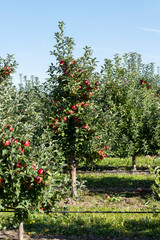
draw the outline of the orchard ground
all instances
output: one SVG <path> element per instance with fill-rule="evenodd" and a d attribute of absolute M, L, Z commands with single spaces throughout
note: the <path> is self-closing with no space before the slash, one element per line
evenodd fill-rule
<path fill-rule="evenodd" d="M 154 183 L 154 176 L 147 172 L 145 174 L 138 172 L 133 174 L 129 171 L 124 173 L 120 172 L 115 173 L 97 172 L 78 174 L 78 180 L 82 181 L 86 180 L 85 187 L 80 193 L 80 197 L 75 199 L 74 199 L 69 196 L 64 200 L 60 202 L 60 206 L 67 211 L 127 211 L 128 213 L 68 213 L 63 214 L 57 213 L 30 215 L 29 218 L 24 227 L 25 231 L 25 235 L 24 239 L 56 239 L 61 239 L 65 240 L 72 239 L 89 239 L 102 240 L 110 239 L 125 240 L 141 239 L 145 240 L 150 239 L 160 239 L 160 227 L 159 214 L 143 213 L 129 213 L 132 211 L 149 211 L 160 210 L 160 201 L 155 199 L 152 193 L 152 186 Z M 16 233 L 14 230 L 10 230 L 12 224 L 13 214 L 1 213 L 1 223 L 3 227 L 6 226 L 6 231 L 1 231 L 0 239 L 16 239 Z M 154 163 L 150 157 L 139 157 L 137 160 L 137 165 L 143 168 L 149 161 Z M 115 159 L 109 159 L 109 161 L 116 165 L 118 159 L 114 162 Z M 119 160 L 120 165 L 126 160 Z M 106 160 L 102 160 L 102 166 L 103 165 Z M 130 161 L 128 158 L 128 165 Z"/>

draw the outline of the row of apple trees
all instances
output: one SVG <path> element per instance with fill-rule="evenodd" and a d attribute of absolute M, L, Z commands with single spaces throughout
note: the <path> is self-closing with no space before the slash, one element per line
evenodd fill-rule
<path fill-rule="evenodd" d="M 15 209 L 15 218 L 19 224 L 19 239 L 22 239 L 23 222 L 29 212 L 51 210 L 67 191 L 68 187 L 68 180 L 67 175 L 61 174 L 67 171 L 70 177 L 71 189 L 74 196 L 78 195 L 77 190 L 76 169 L 79 163 L 91 164 L 108 156 L 117 156 L 121 157 L 132 156 L 133 168 L 137 168 L 135 159 L 138 154 L 158 154 L 160 144 L 159 139 L 160 134 L 159 87 L 159 74 L 155 73 L 153 64 L 143 65 L 140 54 L 134 53 L 125 54 L 121 59 L 116 53 L 113 61 L 106 59 L 100 73 L 96 72 L 97 61 L 92 55 L 92 51 L 89 47 L 85 47 L 83 56 L 75 59 L 73 52 L 75 43 L 72 38 L 66 36 L 64 32 L 64 22 L 59 22 L 59 32 L 54 33 L 56 43 L 52 52 L 55 62 L 50 65 L 48 71 L 49 76 L 42 86 L 34 76 L 31 80 L 24 79 L 24 85 L 22 82 L 17 90 L 13 85 L 11 77 L 15 70 L 17 64 L 10 54 L 6 59 L 0 59 L 0 175 L 0 206 L 2 210 L 9 209 Z"/>
<path fill-rule="evenodd" d="M 70 175 L 73 195 L 77 196 L 76 181 L 76 169 L 79 163 L 84 163 L 86 166 L 91 165 L 96 161 L 109 156 L 127 157 L 131 155 L 133 168 L 136 169 L 136 156 L 149 154 L 152 155 L 158 155 L 160 144 L 160 116 L 159 103 L 160 85 L 159 81 L 160 77 L 159 72 L 156 72 L 153 63 L 147 64 L 143 64 L 141 55 L 136 53 L 127 53 L 120 57 L 117 53 L 112 61 L 106 58 L 99 74 L 96 70 L 97 64 L 96 58 L 93 58 L 92 51 L 89 47 L 85 47 L 83 56 L 77 59 L 74 58 L 74 42 L 72 38 L 65 36 L 63 22 L 59 22 L 59 32 L 55 33 L 56 44 L 54 46 L 54 50 L 50 52 L 54 57 L 55 62 L 51 64 L 48 70 L 49 77 L 41 87 L 37 81 L 32 79 L 20 85 L 20 89 L 24 90 L 31 94 L 30 89 L 38 89 L 34 97 L 35 100 L 38 95 L 42 105 L 41 108 L 43 116 L 48 123 L 52 141 L 56 141 L 63 156 L 66 167 Z"/>

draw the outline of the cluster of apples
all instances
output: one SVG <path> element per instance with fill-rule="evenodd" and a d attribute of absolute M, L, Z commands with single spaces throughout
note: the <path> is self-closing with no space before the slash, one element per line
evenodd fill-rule
<path fill-rule="evenodd" d="M 9 140 L 5 140 L 1 143 L 3 143 L 3 146 L 8 146 L 12 143 L 18 143 L 18 140 L 13 138 L 13 136 L 10 140 L 9 142 Z M 23 155 L 24 153 L 24 147 L 28 147 L 30 144 L 30 142 L 28 141 L 22 141 L 21 145 L 23 145 L 19 147 L 18 150 L 20 150 Z M 11 125 L 7 124 L 6 127 L 10 132 L 14 131 L 14 128 L 12 127 L 9 126 Z"/>
<path fill-rule="evenodd" d="M 5 79 L 5 77 L 10 75 L 11 71 L 11 68 L 8 66 L 1 68 L 0 71 L 0 84 L 2 81 L 4 77 Z"/>
<path fill-rule="evenodd" d="M 64 80 L 64 76 L 68 76 L 74 79 L 75 85 L 74 89 L 75 91 L 79 91 L 80 90 L 79 94 L 79 98 L 83 97 L 84 99 L 89 100 L 90 98 L 93 94 L 93 90 L 97 89 L 98 82 L 96 81 L 95 80 L 94 87 L 85 77 L 86 73 L 81 70 L 80 68 L 79 70 L 77 65 L 76 67 L 76 62 L 75 60 L 70 62 L 68 62 L 64 60 L 60 60 L 60 66 L 63 71 L 63 76 L 60 77 L 59 81 L 60 83 L 63 78 Z M 82 93 L 82 97 L 81 95 L 80 93 Z"/>
<path fill-rule="evenodd" d="M 152 87 L 148 82 L 147 80 L 142 80 L 144 79 L 140 80 L 140 85 L 143 85 L 147 87 L 147 89 L 150 89 Z"/>

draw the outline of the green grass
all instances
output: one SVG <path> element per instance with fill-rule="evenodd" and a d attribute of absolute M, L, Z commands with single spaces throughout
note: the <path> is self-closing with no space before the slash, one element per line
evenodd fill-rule
<path fill-rule="evenodd" d="M 154 176 L 150 174 L 138 174 L 120 173 L 116 174 L 106 173 L 85 173 L 83 174 L 78 174 L 78 180 L 81 182 L 86 181 L 86 187 L 85 191 L 82 191 L 80 198 L 74 199 L 68 197 L 60 202 L 60 207 L 65 207 L 66 210 L 81 211 L 126 211 L 129 213 L 112 213 L 114 214 L 106 213 L 67 213 L 63 214 L 59 213 L 30 215 L 28 220 L 24 225 L 25 232 L 34 235 L 38 234 L 45 235 L 49 235 L 53 234 L 70 236 L 71 235 L 80 236 L 83 240 L 85 235 L 95 237 L 102 236 L 106 239 L 117 239 L 119 238 L 124 239 L 126 238 L 131 239 L 135 238 L 139 239 L 141 238 L 160 239 L 160 214 L 136 214 L 138 213 L 131 214 L 130 211 L 151 211 L 155 209 L 160 210 L 160 202 L 154 198 L 150 190 L 154 182 Z M 13 214 L 9 213 L 0 213 L 0 224 L 1 229 L 5 227 L 8 229 L 12 226 Z M 100 164 L 105 167 L 112 166 L 120 167 L 125 166 L 127 160 L 121 159 L 104 159 Z M 139 158 L 137 160 L 137 166 L 144 168 L 150 162 L 149 158 Z M 94 190 L 101 189 L 101 192 L 91 191 L 91 189 Z M 137 191 L 139 187 L 143 190 L 141 192 Z M 128 160 L 127 166 L 131 166 L 131 164 Z M 109 195 L 108 199 L 105 197 Z"/>
<path fill-rule="evenodd" d="M 32 223 L 33 216 L 31 216 L 29 224 L 25 224 L 25 228 L 26 232 L 32 232 L 33 235 L 37 233 L 42 234 L 51 234 L 55 233 L 61 235 L 74 235 L 79 236 L 86 235 L 93 236 L 118 237 L 150 237 L 157 239 L 156 237 L 160 236 L 160 225 L 159 216 L 154 216 L 151 214 L 128 214 L 130 213 L 124 214 L 81 214 L 75 213 L 77 214 L 49 215 L 44 215 L 38 218 L 34 219 L 35 223 Z"/>
<path fill-rule="evenodd" d="M 107 157 L 102 160 L 98 161 L 97 162 L 97 163 L 93 165 L 89 165 L 85 166 L 82 164 L 80 164 L 79 169 L 82 170 L 103 170 L 111 170 L 119 168 L 124 170 L 127 169 L 127 170 L 132 168 L 132 159 L 131 157 L 125 158 L 115 158 Z M 157 165 L 160 165 L 160 158 L 157 157 L 157 158 L 150 156 L 137 156 L 136 159 L 137 170 L 141 170 L 148 169 L 150 165 L 151 166 L 153 167 Z"/>
<path fill-rule="evenodd" d="M 154 176 L 149 174 L 147 175 L 134 175 L 119 173 L 121 174 L 114 174 L 108 173 L 110 174 L 98 173 L 90 173 L 92 174 L 87 173 L 85 174 L 80 174 L 78 175 L 78 179 L 82 181 L 86 181 L 86 183 L 85 183 L 87 188 L 100 188 L 116 190 L 122 190 L 120 191 L 126 190 L 142 188 L 142 190 L 145 189 L 150 189 L 151 187 L 154 183 Z"/>

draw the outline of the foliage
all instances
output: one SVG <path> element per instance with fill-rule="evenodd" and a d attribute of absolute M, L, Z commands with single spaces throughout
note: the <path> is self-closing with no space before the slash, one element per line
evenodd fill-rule
<path fill-rule="evenodd" d="M 72 38 L 65 36 L 64 31 L 64 23 L 59 21 L 59 28 L 60 32 L 55 33 L 56 45 L 54 46 L 55 50 L 50 53 L 56 57 L 56 65 L 52 64 L 51 65 L 48 70 L 50 77 L 45 83 L 45 91 L 49 96 L 51 106 L 49 111 L 50 113 L 49 120 L 51 125 L 49 125 L 53 141 L 56 141 L 59 146 L 67 164 L 69 166 L 72 182 L 76 182 L 75 177 L 76 165 L 80 162 L 93 162 L 96 157 L 102 158 L 106 156 L 103 151 L 93 148 L 97 145 L 93 144 L 98 126 L 98 122 L 99 112 L 98 114 L 95 98 L 98 86 L 99 74 L 95 71 L 96 63 L 96 59 L 92 57 L 92 51 L 89 47 L 85 47 L 83 56 L 75 60 L 73 56 L 74 42 Z"/>
<path fill-rule="evenodd" d="M 100 101 L 104 114 L 103 114 L 105 134 L 111 148 L 112 154 L 120 157 L 135 156 L 141 154 L 157 154 L 159 147 L 159 137 L 160 133 L 159 124 L 160 115 L 159 106 L 159 99 L 155 94 L 157 87 L 157 76 L 154 72 L 153 65 L 144 65 L 141 61 L 141 56 L 136 53 L 131 53 L 129 54 L 124 54 L 123 60 L 117 55 L 115 55 L 114 62 L 105 58 L 105 63 L 102 69 L 102 79 L 103 87 L 101 93 L 102 97 Z"/>
<path fill-rule="evenodd" d="M 61 195 L 61 190 L 56 187 L 61 187 L 64 183 L 63 179 L 59 177 L 59 165 L 57 168 L 57 164 L 60 154 L 56 152 L 54 145 L 51 141 L 46 131 L 45 130 L 35 138 L 35 126 L 37 122 L 42 120 L 41 116 L 36 108 L 36 102 L 27 96 L 26 92 L 20 91 L 18 92 L 11 84 L 10 73 L 14 72 L 15 62 L 10 56 L 5 60 L 1 60 L 0 69 L 1 74 L 0 95 L 0 176 L 0 207 L 2 210 L 9 209 L 14 209 L 16 222 L 20 222 L 27 218 L 29 212 L 36 212 L 48 210 L 54 207 Z"/>

